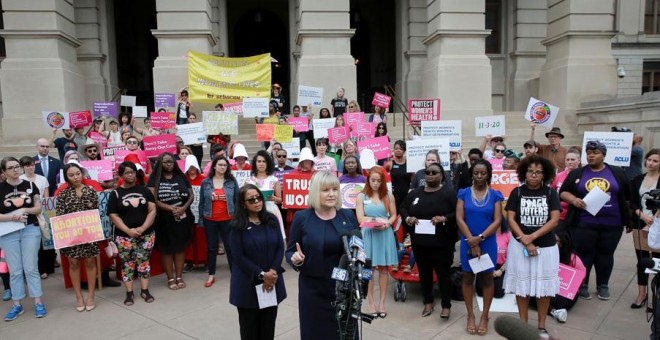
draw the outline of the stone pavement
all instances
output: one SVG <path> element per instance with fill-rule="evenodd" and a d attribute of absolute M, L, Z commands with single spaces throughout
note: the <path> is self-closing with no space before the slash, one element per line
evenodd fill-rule
<path fill-rule="evenodd" d="M 0 321 L 0 339 L 239 339 L 238 319 L 236 309 L 228 303 L 229 283 L 227 277 L 228 267 L 224 256 L 220 256 L 218 266 L 218 280 L 212 288 L 203 288 L 206 275 L 201 268 L 183 276 L 189 287 L 178 291 L 171 291 L 166 288 L 164 275 L 153 277 L 151 291 L 157 300 L 149 305 L 137 296 L 135 304 L 130 307 L 123 306 L 124 288 L 105 288 L 97 293 L 95 311 L 78 313 L 74 308 L 75 299 L 72 291 L 63 289 L 63 278 L 60 270 L 44 281 L 44 298 L 49 314 L 45 319 L 34 319 L 32 301 L 23 304 L 27 311 L 16 320 L 11 322 Z M 630 234 L 625 234 L 616 253 L 616 263 L 610 286 L 611 300 L 602 302 L 595 297 L 590 301 L 582 300 L 569 312 L 568 322 L 561 325 L 548 316 L 547 327 L 552 335 L 564 339 L 648 339 L 649 329 L 644 309 L 633 310 L 628 307 L 636 295 L 635 259 Z M 483 337 L 465 334 L 466 311 L 463 302 L 454 301 L 450 321 L 441 321 L 438 310 L 426 319 L 420 316 L 422 308 L 420 288 L 414 284 L 408 284 L 408 296 L 406 302 L 393 302 L 394 283 L 391 282 L 388 290 L 387 319 L 376 319 L 373 324 L 364 326 L 364 339 L 501 339 L 494 330 L 492 320 L 500 314 L 492 313 L 489 333 Z M 289 296 L 279 307 L 276 331 L 276 340 L 299 339 L 297 300 L 297 274 L 291 269 L 284 274 Z M 0 313 L 4 316 L 10 305 L 10 301 L 0 303 Z M 530 324 L 535 325 L 536 313 L 532 311 L 530 315 Z M 591 291 L 595 291 L 592 277 Z"/>

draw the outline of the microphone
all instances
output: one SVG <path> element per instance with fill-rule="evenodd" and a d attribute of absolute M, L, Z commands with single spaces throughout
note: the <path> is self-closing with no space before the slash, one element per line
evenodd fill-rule
<path fill-rule="evenodd" d="M 338 266 L 333 268 L 333 272 L 332 273 L 331 278 L 338 281 L 347 281 L 348 279 L 348 270 L 347 272 L 349 262 L 349 258 L 347 254 L 343 254 L 340 259 Z"/>
<path fill-rule="evenodd" d="M 640 261 L 640 265 L 643 267 L 656 272 L 660 272 L 660 259 L 656 258 L 642 258 Z"/>
<path fill-rule="evenodd" d="M 364 264 L 366 260 L 366 254 L 364 250 L 364 244 L 360 230 L 355 229 L 350 231 L 349 234 L 351 236 L 348 244 L 351 249 L 351 257 Z"/>
<path fill-rule="evenodd" d="M 497 333 L 508 340 L 537 340 L 542 338 L 538 330 L 517 318 L 505 315 L 503 315 L 496 318 L 494 323 L 494 327 Z"/>
<path fill-rule="evenodd" d="M 348 242 L 348 237 L 350 236 L 350 232 L 348 232 L 341 235 L 341 237 L 345 252 L 349 257 L 351 253 L 350 248 Z"/>

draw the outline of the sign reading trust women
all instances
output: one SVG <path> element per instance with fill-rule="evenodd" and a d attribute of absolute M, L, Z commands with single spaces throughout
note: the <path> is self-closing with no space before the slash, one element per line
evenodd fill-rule
<path fill-rule="evenodd" d="M 224 103 L 241 101 L 245 97 L 270 97 L 271 77 L 271 58 L 269 53 L 255 56 L 240 58 L 229 58 L 212 56 L 192 51 L 188 51 L 188 82 L 189 100 L 193 102 Z"/>

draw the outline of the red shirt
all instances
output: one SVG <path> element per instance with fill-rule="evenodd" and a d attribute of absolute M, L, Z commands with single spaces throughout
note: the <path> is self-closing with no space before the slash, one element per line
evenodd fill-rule
<path fill-rule="evenodd" d="M 252 170 L 250 163 L 246 162 L 242 170 Z M 233 164 L 231 168 L 231 170 L 239 170 L 237 166 L 237 164 Z"/>
<path fill-rule="evenodd" d="M 191 179 L 187 174 L 186 176 L 192 186 L 201 186 L 202 182 L 205 178 L 205 176 L 200 173 L 197 176 L 195 179 Z"/>
<path fill-rule="evenodd" d="M 228 213 L 226 197 L 225 192 L 223 187 L 219 189 L 214 189 L 211 199 L 212 203 L 212 212 L 209 220 L 214 221 L 224 221 L 231 220 L 232 217 Z"/>

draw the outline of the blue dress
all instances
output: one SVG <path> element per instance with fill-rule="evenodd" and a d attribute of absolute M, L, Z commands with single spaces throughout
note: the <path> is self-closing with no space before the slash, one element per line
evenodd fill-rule
<path fill-rule="evenodd" d="M 398 264 L 398 257 L 396 247 L 396 243 L 392 227 L 382 230 L 377 230 L 374 228 L 362 228 L 363 239 L 365 246 L 365 251 L 368 258 L 371 258 L 373 266 L 388 266 Z M 364 212 L 366 217 L 382 218 L 387 219 L 389 218 L 383 201 L 377 204 L 374 203 L 362 193 L 360 195 L 364 203 Z M 390 200 L 394 198 L 390 196 Z"/>
<path fill-rule="evenodd" d="M 488 196 L 486 201 L 483 206 L 476 206 L 472 199 L 471 187 L 468 188 L 460 189 L 457 197 L 464 202 L 464 219 L 469 228 L 471 235 L 476 236 L 484 232 L 493 221 L 494 208 L 501 209 L 501 202 L 504 198 L 500 192 L 488 187 Z M 480 243 L 481 253 L 487 253 L 495 265 L 497 259 L 497 240 L 495 232 Z M 461 263 L 463 271 L 473 272 L 467 261 L 473 257 L 469 253 L 469 247 L 464 235 L 461 235 L 460 252 Z M 493 272 L 493 268 L 484 272 Z"/>

